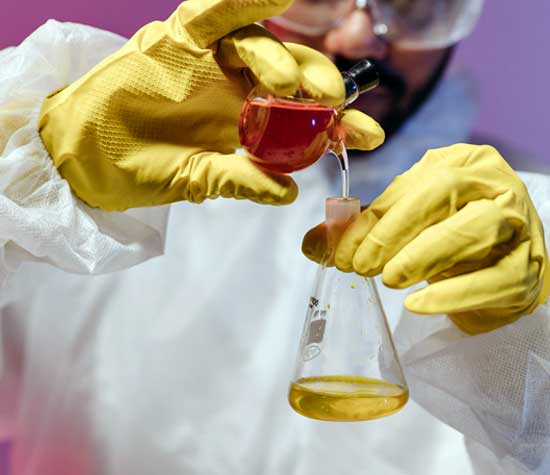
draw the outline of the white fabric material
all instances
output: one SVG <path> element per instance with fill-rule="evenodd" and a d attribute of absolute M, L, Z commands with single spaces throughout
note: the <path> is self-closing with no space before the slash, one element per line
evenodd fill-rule
<path fill-rule="evenodd" d="M 51 246 L 34 255 L 61 268 L 26 261 L 1 292 L 0 334 L 3 341 L 3 372 L 0 384 L 0 434 L 13 438 L 13 475 L 145 475 L 158 474 L 313 475 L 359 473 L 391 475 L 473 475 L 461 434 L 436 419 L 431 413 L 466 434 L 477 474 L 548 474 L 548 460 L 543 458 L 550 436 L 548 400 L 550 335 L 547 306 L 513 325 L 474 338 L 463 335 L 444 317 L 401 315 L 404 293 L 378 285 L 411 388 L 412 401 L 395 416 L 367 423 L 347 424 L 313 422 L 292 412 L 285 397 L 315 269 L 299 252 L 302 234 L 323 218 L 323 201 L 335 184 L 316 166 L 296 176 L 302 191 L 296 203 L 285 208 L 262 207 L 244 201 L 218 200 L 198 205 L 180 203 L 172 207 L 165 255 L 126 270 L 93 276 L 70 274 L 61 269 L 89 272 L 127 266 L 159 251 L 160 233 L 148 240 L 122 222 L 127 214 L 96 213 L 67 197 L 66 205 L 85 221 L 71 220 L 65 246 Z M 76 77 L 123 40 L 88 27 L 49 22 L 9 55 L 0 66 L 2 77 L 19 74 L 18 87 L 0 87 L 0 115 L 9 109 L 30 111 L 19 121 L 0 121 L 2 161 L 35 160 L 38 177 L 48 173 L 53 187 L 63 191 L 66 186 L 55 174 L 32 135 L 30 118 L 42 98 L 34 88 L 42 77 Z M 353 174 L 377 174 L 377 167 L 388 167 L 388 174 L 400 173 L 420 158 L 411 143 L 439 146 L 442 132 L 449 143 L 465 140 L 471 108 L 462 88 L 444 83 L 405 133 L 394 138 L 393 152 L 373 161 L 352 163 Z M 13 254 L 6 242 L 3 262 L 27 257 L 59 230 L 58 219 L 33 233 L 22 224 L 8 241 L 26 251 Z M 81 222 L 98 223 L 100 240 L 119 235 L 102 221 L 129 231 L 125 242 L 136 242 L 136 248 L 125 245 L 87 247 L 81 260 L 79 241 Z M 11 208 L 13 221 L 25 216 L 28 197 L 8 195 L 10 188 L 25 178 L 18 164 L 2 191 L 0 215 L 3 221 Z M 542 175 L 523 175 L 546 226 L 550 230 L 550 178 Z M 33 203 L 33 214 L 46 222 L 51 213 L 52 200 Z M 150 215 L 162 222 L 165 209 L 151 209 Z M 434 125 L 444 120 L 457 125 L 442 129 Z M 355 183 L 352 193 L 370 185 Z"/>
<path fill-rule="evenodd" d="M 1 52 L 0 75 L 0 284 L 24 261 L 32 260 L 47 262 L 69 271 L 89 274 L 107 272 L 125 268 L 162 253 L 168 208 L 157 210 L 141 209 L 123 213 L 107 213 L 90 208 L 73 196 L 67 182 L 60 177 L 43 145 L 37 132 L 37 120 L 42 101 L 46 95 L 75 80 L 105 56 L 124 43 L 122 38 L 107 32 L 49 21 L 17 47 Z M 86 49 L 86 55 L 79 54 Z"/>
<path fill-rule="evenodd" d="M 494 473 L 522 474 L 527 473 L 550 474 L 550 328 L 550 300 L 528 317 L 486 334 L 468 337 L 451 325 L 444 316 L 427 318 L 405 312 L 394 334 L 415 400 L 433 414 L 468 436 L 468 448 L 473 458 L 486 467 L 492 467 L 492 472 L 478 470 L 479 474 Z M 532 173 L 518 173 L 526 185 L 546 229 L 550 230 L 550 177 Z M 545 234 L 546 247 L 550 249 L 550 231 Z M 489 455 L 484 447 L 491 449 Z"/>

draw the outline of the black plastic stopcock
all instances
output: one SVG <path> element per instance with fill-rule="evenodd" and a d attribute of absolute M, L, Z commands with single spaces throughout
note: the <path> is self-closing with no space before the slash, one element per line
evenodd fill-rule
<path fill-rule="evenodd" d="M 345 105 L 348 106 L 357 99 L 359 95 L 376 87 L 380 81 L 379 73 L 376 66 L 370 61 L 365 59 L 356 63 L 349 69 L 341 73 L 345 86 L 346 100 Z"/>
<path fill-rule="evenodd" d="M 374 64 L 365 59 L 353 65 L 347 72 L 357 85 L 359 89 L 359 93 L 365 92 L 377 86 L 380 80 L 378 71 Z"/>

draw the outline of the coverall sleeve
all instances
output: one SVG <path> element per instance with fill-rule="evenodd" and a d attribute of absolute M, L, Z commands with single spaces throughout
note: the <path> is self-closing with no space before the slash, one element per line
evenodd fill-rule
<path fill-rule="evenodd" d="M 61 177 L 52 163 L 37 131 L 38 116 L 44 98 L 54 91 L 72 82 L 85 73 L 106 56 L 121 47 L 125 41 L 122 37 L 87 26 L 50 20 L 25 39 L 19 46 L 0 51 L 0 285 L 24 261 L 37 261 L 46 262 L 71 272 L 88 274 L 110 272 L 128 267 L 163 253 L 168 207 L 135 209 L 124 213 L 106 212 L 88 207 L 73 195 L 68 183 Z"/>
<path fill-rule="evenodd" d="M 413 398 L 436 417 L 463 433 L 476 473 L 487 475 L 550 474 L 550 298 L 530 315 L 523 317 L 514 323 L 488 333 L 472 336 L 461 333 L 445 316 L 421 316 L 405 312 L 396 330 L 395 336 Z M 550 176 L 528 173 L 520 173 L 544 225 L 546 246 L 550 246 Z"/>

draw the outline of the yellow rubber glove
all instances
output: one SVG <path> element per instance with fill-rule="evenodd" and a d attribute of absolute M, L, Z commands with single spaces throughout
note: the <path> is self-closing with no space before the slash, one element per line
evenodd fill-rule
<path fill-rule="evenodd" d="M 281 13 L 292 1 L 286 0 L 190 0 L 183 3 L 166 21 L 150 23 L 137 32 L 123 48 L 107 58 L 79 80 L 45 99 L 40 116 L 39 131 L 45 145 L 61 175 L 69 182 L 75 194 L 91 206 L 112 210 L 163 204 L 184 199 L 198 204 L 207 198 L 225 197 L 244 198 L 260 203 L 283 204 L 293 202 L 298 189 L 290 177 L 273 175 L 260 171 L 245 156 L 233 154 L 239 146 L 238 119 L 243 101 L 253 86 L 259 82 L 276 94 L 291 94 L 301 85 L 310 95 L 326 105 L 340 104 L 344 97 L 344 84 L 335 66 L 323 55 L 303 46 L 291 45 L 286 47 L 267 31 L 253 22 Z M 355 127 L 359 132 L 350 132 L 351 140 L 368 147 L 370 129 L 377 130 L 377 124 L 365 115 Z"/>
<path fill-rule="evenodd" d="M 544 243 L 544 233 L 540 220 L 523 183 L 493 147 L 458 144 L 452 146 L 428 151 L 420 162 L 395 180 L 360 216 L 346 231 L 336 249 L 335 262 L 338 268 L 368 276 L 382 273 L 383 282 L 389 287 L 404 288 L 425 280 L 429 282 L 428 286 L 409 295 L 404 302 L 408 310 L 422 314 L 447 314 L 460 329 L 471 334 L 485 332 L 512 322 L 531 312 L 550 295 L 550 267 Z M 303 250 L 308 257 L 318 261 L 327 246 L 323 225 L 310 230 L 304 239 Z"/>

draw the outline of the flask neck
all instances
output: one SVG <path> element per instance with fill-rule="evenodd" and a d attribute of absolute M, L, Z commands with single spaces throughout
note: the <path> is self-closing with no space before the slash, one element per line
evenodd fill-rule
<path fill-rule="evenodd" d="M 360 213 L 360 200 L 357 198 L 326 198 L 325 207 L 327 231 L 327 248 L 328 252 L 323 263 L 326 267 L 334 266 L 334 255 L 336 247 L 346 229 L 357 217 Z"/>
<path fill-rule="evenodd" d="M 348 72 L 343 72 L 342 75 L 345 87 L 345 96 L 346 98 L 344 102 L 344 107 L 348 106 L 352 103 L 359 97 L 360 93 L 359 88 L 357 84 Z"/>

